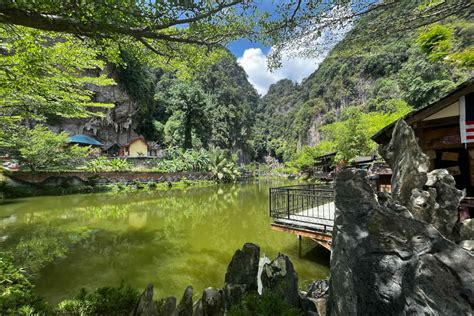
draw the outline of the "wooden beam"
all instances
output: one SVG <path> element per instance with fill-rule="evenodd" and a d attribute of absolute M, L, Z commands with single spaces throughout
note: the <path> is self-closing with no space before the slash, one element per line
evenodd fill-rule
<path fill-rule="evenodd" d="M 332 251 L 332 243 L 326 241 L 322 241 L 314 238 L 310 238 L 314 241 L 325 248 L 330 251 Z"/>
<path fill-rule="evenodd" d="M 332 247 L 331 248 L 332 240 L 332 236 L 323 233 L 312 231 L 307 230 L 295 227 L 289 227 L 272 223 L 271 228 L 276 231 L 287 232 L 300 236 L 308 237 L 322 246 L 331 251 Z"/>

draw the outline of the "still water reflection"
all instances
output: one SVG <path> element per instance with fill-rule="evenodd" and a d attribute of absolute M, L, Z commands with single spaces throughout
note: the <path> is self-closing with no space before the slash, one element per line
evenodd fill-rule
<path fill-rule="evenodd" d="M 150 282 L 155 285 L 156 297 L 174 295 L 180 297 L 186 285 L 192 284 L 197 294 L 208 286 L 222 287 L 226 267 L 234 252 L 246 242 L 253 242 L 259 244 L 264 254 L 272 258 L 279 252 L 289 255 L 295 266 L 302 285 L 313 279 L 327 277 L 329 254 L 305 239 L 299 256 L 298 239 L 293 235 L 270 230 L 267 206 L 269 187 L 286 183 L 261 180 L 256 182 L 161 192 L 117 194 L 97 194 L 31 198 L 13 201 L 0 205 L 0 250 L 11 250 L 22 260 L 32 265 L 31 270 L 38 273 L 35 279 L 37 291 L 53 303 L 77 294 L 81 287 L 91 289 L 102 286 L 117 286 L 122 281 L 142 290 Z"/>

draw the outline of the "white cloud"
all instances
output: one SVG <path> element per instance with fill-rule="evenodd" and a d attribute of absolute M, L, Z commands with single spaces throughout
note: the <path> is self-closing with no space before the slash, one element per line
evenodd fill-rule
<path fill-rule="evenodd" d="M 281 67 L 273 72 L 270 72 L 267 66 L 267 57 L 260 48 L 249 48 L 244 51 L 243 56 L 238 58 L 238 62 L 247 73 L 250 82 L 260 94 L 265 95 L 267 92 L 270 85 L 282 79 L 287 78 L 299 83 L 306 77 L 316 70 L 323 58 L 308 58 L 284 56 L 282 60 L 282 67 Z"/>
<path fill-rule="evenodd" d="M 236 59 L 246 72 L 250 82 L 261 95 L 265 95 L 270 85 L 284 78 L 290 79 L 299 83 L 305 78 L 315 71 L 333 47 L 344 38 L 347 33 L 352 29 L 353 24 L 350 20 L 341 24 L 339 28 L 332 29 L 328 28 L 322 30 L 322 35 L 317 24 L 315 25 L 314 30 L 301 38 L 295 40 L 284 45 L 281 67 L 270 73 L 267 66 L 268 55 L 264 54 L 260 48 L 250 48 L 245 50 L 242 57 Z M 351 11 L 350 7 L 342 7 L 329 14 L 328 19 L 343 12 Z M 306 56 L 318 56 L 313 58 L 307 57 L 299 57 L 306 51 Z M 313 43 L 312 48 L 306 44 Z"/>

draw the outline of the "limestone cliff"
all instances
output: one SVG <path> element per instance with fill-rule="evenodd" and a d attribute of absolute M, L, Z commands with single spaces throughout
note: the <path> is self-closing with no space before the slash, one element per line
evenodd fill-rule
<path fill-rule="evenodd" d="M 53 130 L 58 131 L 67 131 L 73 134 L 82 134 L 94 137 L 100 141 L 106 146 L 114 143 L 125 144 L 131 139 L 139 135 L 134 131 L 137 125 L 133 115 L 137 112 L 137 105 L 120 85 L 115 85 L 102 87 L 91 85 L 87 88 L 94 92 L 93 102 L 114 103 L 114 108 L 98 108 L 94 111 L 104 114 L 101 116 L 97 116 L 81 119 L 60 119 L 50 123 Z M 116 80 L 116 76 L 113 71 L 113 67 L 109 65 L 103 71 Z"/>

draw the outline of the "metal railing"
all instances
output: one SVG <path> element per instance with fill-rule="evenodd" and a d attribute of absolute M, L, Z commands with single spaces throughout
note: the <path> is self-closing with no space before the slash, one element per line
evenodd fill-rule
<path fill-rule="evenodd" d="M 334 219 L 334 204 L 330 203 L 334 201 L 334 191 L 331 187 L 312 184 L 300 185 L 270 188 L 269 192 L 269 204 L 270 216 L 274 221 L 279 219 L 288 220 L 287 222 L 304 225 L 309 223 L 316 227 L 321 227 L 321 231 L 328 232 L 332 231 Z"/>

